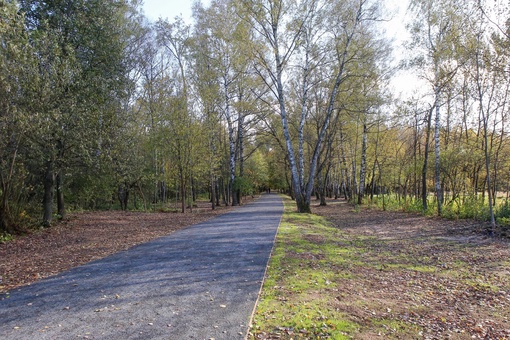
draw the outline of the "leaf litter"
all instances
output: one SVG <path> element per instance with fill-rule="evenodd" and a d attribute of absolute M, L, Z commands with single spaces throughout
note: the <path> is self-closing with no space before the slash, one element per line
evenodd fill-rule
<path fill-rule="evenodd" d="M 485 224 L 467 220 L 455 221 L 397 212 L 388 212 L 362 207 L 358 210 L 345 202 L 330 200 L 327 206 L 312 205 L 313 213 L 327 218 L 331 225 L 329 230 L 317 230 L 312 226 L 301 226 L 300 240 L 282 239 L 285 257 L 277 260 L 277 274 L 269 272 L 276 281 L 263 295 L 275 301 L 268 310 L 258 310 L 255 327 L 251 331 L 252 339 L 319 339 L 338 338 L 372 339 L 376 338 L 399 339 L 510 339 L 510 240 L 506 238 L 489 238 L 484 235 Z M 322 323 L 315 315 L 307 329 L 306 315 L 297 326 L 288 322 L 301 312 L 295 307 L 304 302 L 321 301 L 316 306 L 321 315 L 333 315 L 354 326 L 341 333 L 333 324 L 342 320 L 330 320 Z M 324 277 L 322 284 L 317 285 L 317 281 L 295 287 L 287 285 L 297 273 L 318 273 Z M 300 248 L 304 243 L 308 249 Z"/>
<path fill-rule="evenodd" d="M 229 206 L 222 206 L 212 210 L 209 202 L 201 201 L 192 213 L 104 211 L 76 213 L 69 214 L 67 218 L 50 228 L 38 230 L 24 236 L 20 236 L 11 241 L 0 244 L 0 300 L 7 295 L 10 290 L 62 272 L 94 260 L 100 259 L 115 253 L 169 234 L 178 230 L 197 223 L 202 222 L 236 208 Z M 245 203 L 253 199 L 250 197 L 245 197 Z"/>

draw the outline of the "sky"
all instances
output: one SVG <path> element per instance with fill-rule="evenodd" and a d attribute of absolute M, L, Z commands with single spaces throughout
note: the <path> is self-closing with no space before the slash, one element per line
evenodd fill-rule
<path fill-rule="evenodd" d="M 185 21 L 191 23 L 191 8 L 194 0 L 144 0 L 144 6 L 143 6 L 145 14 L 148 18 L 155 21 L 160 17 L 165 18 L 172 19 L 181 14 Z M 210 2 L 202 0 L 202 4 L 207 4 Z"/>
<path fill-rule="evenodd" d="M 191 8 L 194 0 L 144 0 L 144 11 L 147 17 L 152 20 L 156 20 L 160 17 L 172 19 L 176 16 L 182 15 L 185 20 L 190 21 L 191 19 Z M 399 12 L 395 18 L 390 22 L 396 27 L 394 32 L 398 32 L 397 28 L 402 22 L 402 16 L 405 12 L 408 0 L 389 0 L 386 4 L 391 9 L 397 10 Z M 206 5 L 211 1 L 209 0 L 202 0 L 202 3 Z"/>

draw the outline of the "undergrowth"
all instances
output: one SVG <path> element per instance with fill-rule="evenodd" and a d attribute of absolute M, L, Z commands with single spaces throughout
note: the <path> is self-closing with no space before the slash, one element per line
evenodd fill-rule
<path fill-rule="evenodd" d="M 443 205 L 442 217 L 449 219 L 471 219 L 481 221 L 490 221 L 489 205 L 487 201 L 475 196 L 468 196 L 462 199 L 458 198 L 449 201 Z M 403 198 L 396 195 L 382 195 L 374 197 L 372 200 L 367 199 L 365 202 L 382 210 L 389 211 L 401 211 L 422 214 L 426 216 L 433 216 L 437 215 L 437 201 L 434 199 L 429 199 L 426 210 L 424 210 L 422 200 L 412 197 Z M 497 224 L 504 227 L 510 226 L 510 204 L 509 200 L 499 199 L 494 209 L 494 213 Z"/>
<path fill-rule="evenodd" d="M 0 243 L 3 243 L 11 241 L 14 239 L 14 236 L 10 234 L 6 233 L 0 233 Z"/>

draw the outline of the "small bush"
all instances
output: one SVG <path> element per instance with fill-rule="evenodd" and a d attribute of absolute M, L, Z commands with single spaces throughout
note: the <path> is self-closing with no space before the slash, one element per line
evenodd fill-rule
<path fill-rule="evenodd" d="M 249 195 L 253 194 L 254 190 L 254 188 L 252 182 L 248 178 L 239 176 L 238 178 L 237 176 L 233 184 L 233 188 L 236 190 L 240 190 L 242 196 L 243 195 Z"/>
<path fill-rule="evenodd" d="M 418 199 L 407 199 L 403 208 L 403 211 L 411 213 L 423 213 L 423 204 L 422 200 Z"/>
<path fill-rule="evenodd" d="M 459 206 L 459 218 L 464 219 L 470 219 L 485 220 L 489 218 L 489 210 L 487 205 L 482 201 L 478 198 L 474 196 L 470 196 L 464 200 L 463 204 Z"/>
<path fill-rule="evenodd" d="M 497 224 L 504 227 L 510 227 L 510 218 L 508 217 L 497 217 L 496 220 Z"/>
<path fill-rule="evenodd" d="M 510 203 L 507 199 L 505 202 L 505 203 L 498 207 L 495 214 L 495 217 L 501 219 L 509 220 L 510 218 Z"/>
<path fill-rule="evenodd" d="M 0 236 L 0 243 L 4 243 L 14 240 L 14 236 L 11 235 L 7 233 L 1 233 Z"/>

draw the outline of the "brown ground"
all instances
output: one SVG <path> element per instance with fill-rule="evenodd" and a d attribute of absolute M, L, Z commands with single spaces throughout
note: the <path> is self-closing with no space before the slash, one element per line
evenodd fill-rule
<path fill-rule="evenodd" d="M 102 258 L 137 245 L 171 233 L 177 230 L 196 223 L 204 221 L 233 209 L 233 207 L 218 207 L 213 211 L 208 202 L 199 202 L 198 207 L 193 209 L 193 213 L 155 213 L 112 211 L 78 213 L 69 215 L 65 220 L 53 227 L 35 232 L 26 236 L 18 237 L 13 241 L 0 244 L 0 293 L 4 293 L 14 288 L 32 283 L 42 278 L 50 276 L 91 261 Z"/>
<path fill-rule="evenodd" d="M 343 269 L 352 274 L 353 279 L 338 281 L 338 292 L 329 292 L 336 296 L 331 302 L 336 310 L 344 311 L 356 323 L 364 325 L 356 339 L 371 339 L 377 337 L 408 339 L 414 338 L 429 339 L 510 339 L 510 239 L 501 237 L 491 238 L 484 236 L 485 225 L 472 221 L 451 221 L 403 213 L 385 212 L 364 208 L 357 211 L 349 204 L 333 201 L 326 207 L 313 206 L 313 212 L 326 217 L 346 235 L 342 241 L 350 249 L 361 258 L 361 264 Z M 380 326 L 391 324 L 386 320 L 395 320 L 393 326 Z"/>
<path fill-rule="evenodd" d="M 409 214 L 379 211 L 362 208 L 360 212 L 355 212 L 352 206 L 338 202 L 331 202 L 327 207 L 313 206 L 314 213 L 326 216 L 345 234 L 344 245 L 357 246 L 366 265 L 349 266 L 341 270 L 352 271 L 355 279 L 336 282 L 338 288 L 328 293 L 331 303 L 335 309 L 343 311 L 359 324 L 365 325 L 356 338 L 369 339 L 376 337 L 409 339 L 414 338 L 437 339 L 449 338 L 460 339 L 510 339 L 510 243 L 508 239 L 488 238 L 482 235 L 484 226 L 471 221 L 448 221 Z M 0 293 L 40 279 L 170 233 L 176 230 L 226 212 L 233 207 L 222 207 L 212 212 L 207 203 L 203 203 L 192 214 L 123 212 L 115 211 L 73 214 L 57 226 L 34 233 L 0 245 Z M 382 320 L 398 320 L 393 329 L 387 326 L 381 331 Z M 419 337 L 413 332 L 412 324 L 423 328 Z"/>

